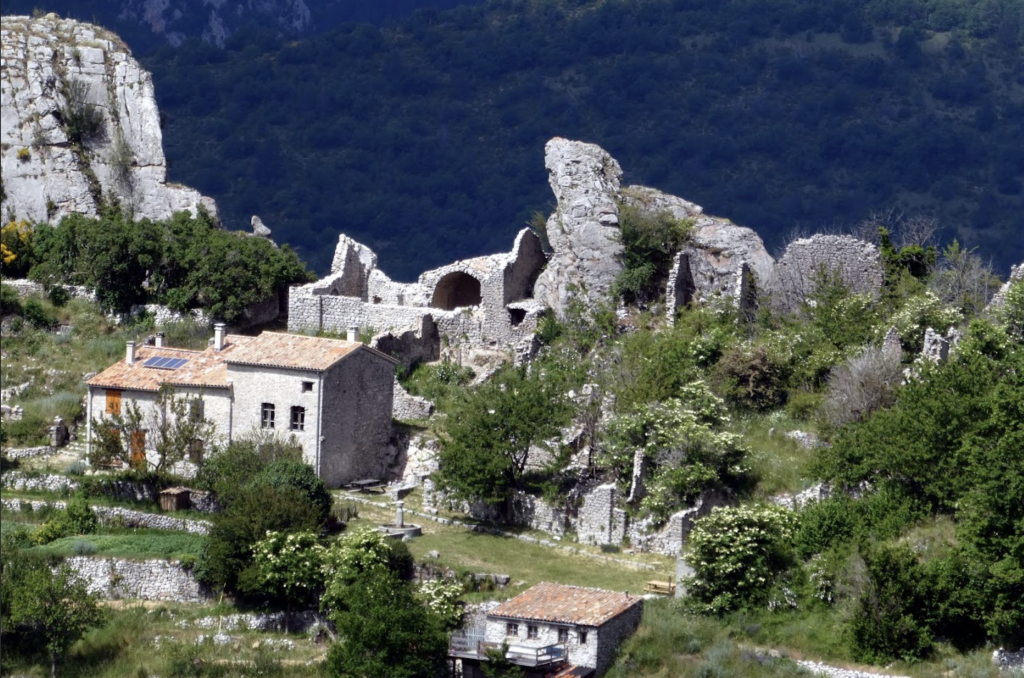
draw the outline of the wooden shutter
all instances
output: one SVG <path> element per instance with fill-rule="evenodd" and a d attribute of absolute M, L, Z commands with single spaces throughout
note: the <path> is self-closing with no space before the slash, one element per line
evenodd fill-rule
<path fill-rule="evenodd" d="M 130 442 L 130 462 L 132 467 L 141 470 L 145 470 L 146 466 L 146 454 L 145 450 L 146 430 L 136 430 L 131 433 Z"/>
<path fill-rule="evenodd" d="M 122 398 L 122 391 L 108 389 L 106 392 L 106 413 L 113 415 L 120 415 L 122 410 L 121 408 Z"/>

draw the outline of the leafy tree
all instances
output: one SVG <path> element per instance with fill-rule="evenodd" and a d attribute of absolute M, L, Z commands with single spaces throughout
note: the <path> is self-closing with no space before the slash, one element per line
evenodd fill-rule
<path fill-rule="evenodd" d="M 566 420 L 570 411 L 561 393 L 535 374 L 527 375 L 525 368 L 504 367 L 474 392 L 468 393 L 449 415 L 442 441 L 439 482 L 456 497 L 469 500 L 481 500 L 492 505 L 498 505 L 509 500 L 515 491 L 521 489 L 529 450 L 532 445 L 542 445 L 557 434 L 559 425 Z"/>
<path fill-rule="evenodd" d="M 444 672 L 447 653 L 447 635 L 439 619 L 415 599 L 410 584 L 386 568 L 374 568 L 358 575 L 347 587 L 349 596 L 346 607 L 335 612 L 333 617 L 340 639 L 331 648 L 327 662 L 327 674 L 333 678 L 434 678 Z"/>
<path fill-rule="evenodd" d="M 324 555 L 324 573 L 328 578 L 326 590 L 321 602 L 322 608 L 338 611 L 347 609 L 352 597 L 351 587 L 362 577 L 377 572 L 386 572 L 404 581 L 412 577 L 413 560 L 404 544 L 387 539 L 379 530 L 364 528 L 341 536 Z"/>
<path fill-rule="evenodd" d="M 647 484 L 648 495 L 643 498 L 641 506 L 663 521 L 674 511 L 694 501 L 706 488 L 742 488 L 749 480 L 746 469 L 741 465 L 747 452 L 739 436 L 722 430 L 728 421 L 723 401 L 712 394 L 704 382 L 695 382 L 682 389 L 679 397 L 648 405 L 626 415 L 618 415 L 608 423 L 604 441 L 604 450 L 598 464 L 610 469 L 621 479 L 631 478 L 635 451 L 642 451 L 651 467 L 651 477 Z"/>
<path fill-rule="evenodd" d="M 277 461 L 287 461 L 302 462 L 301 447 L 276 432 L 271 433 L 258 429 L 239 437 L 223 450 L 210 457 L 197 473 L 196 485 L 200 488 L 214 493 L 222 507 L 226 507 L 234 501 L 259 469 L 264 468 Z"/>
<path fill-rule="evenodd" d="M 688 584 L 690 594 L 701 611 L 718 614 L 764 601 L 776 578 L 792 564 L 791 542 L 798 519 L 793 512 L 778 506 L 766 504 L 740 507 L 715 508 L 709 515 L 697 521 L 690 535 L 685 558 L 695 572 Z"/>
<path fill-rule="evenodd" d="M 308 600 L 323 584 L 323 561 L 325 550 L 314 533 L 308 532 L 285 534 L 269 530 L 264 539 L 253 545 L 253 565 L 258 573 L 258 583 L 264 592 L 284 599 L 286 605 L 285 628 L 287 633 L 292 603 Z"/>
<path fill-rule="evenodd" d="M 905 546 L 880 546 L 868 550 L 864 555 L 868 576 L 868 582 L 858 601 L 859 607 L 851 626 L 852 653 L 858 660 L 870 662 L 885 662 L 897 659 L 912 660 L 926 656 L 932 650 L 933 638 L 925 621 L 929 613 L 929 601 L 921 584 L 924 574 L 914 554 Z"/>
<path fill-rule="evenodd" d="M 991 266 L 984 263 L 981 258 L 975 253 L 977 248 L 969 249 L 962 247 L 955 238 L 952 243 L 942 250 L 942 256 L 929 281 L 929 286 L 940 300 L 953 306 L 968 317 L 976 316 L 984 310 L 994 292 L 998 289 L 998 279 L 993 272 Z"/>
<path fill-rule="evenodd" d="M 1024 344 L 1024 280 L 1018 279 L 1010 284 L 1001 304 L 996 311 L 997 318 L 1004 324 L 1006 332 L 1011 339 L 1020 344 Z"/>
<path fill-rule="evenodd" d="M 12 625 L 30 628 L 43 637 L 51 660 L 51 677 L 56 676 L 58 661 L 83 634 L 88 628 L 100 625 L 106 617 L 97 603 L 97 596 L 88 592 L 87 586 L 67 564 L 62 564 L 54 571 L 41 561 L 37 566 L 30 569 L 13 585 L 13 594 L 10 604 L 10 621 Z"/>

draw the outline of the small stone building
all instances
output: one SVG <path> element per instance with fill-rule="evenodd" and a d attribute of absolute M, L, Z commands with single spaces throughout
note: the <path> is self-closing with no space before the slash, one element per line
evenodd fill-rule
<path fill-rule="evenodd" d="M 395 359 L 360 342 L 269 332 L 254 337 L 224 333 L 224 325 L 217 325 L 213 344 L 202 352 L 161 346 L 136 346 L 129 341 L 125 358 L 88 381 L 88 444 L 92 446 L 92 420 L 122 412 L 128 400 L 140 405 L 146 427 L 163 415 L 154 406 L 160 385 L 170 384 L 176 394 L 198 397 L 203 415 L 215 424 L 222 442 L 227 443 L 255 430 L 281 432 L 302 447 L 303 457 L 330 486 L 339 486 L 362 478 L 384 478 L 390 442 Z M 154 458 L 153 439 L 145 428 L 133 434 L 128 446 L 137 462 Z M 205 441 L 197 441 L 194 455 L 202 455 Z"/>
<path fill-rule="evenodd" d="M 488 612 L 483 628 L 471 629 L 453 637 L 450 655 L 462 662 L 463 678 L 483 678 L 481 663 L 487 661 L 486 651 L 507 645 L 506 658 L 524 669 L 527 678 L 545 676 L 601 676 L 609 667 L 621 642 L 630 636 L 638 627 L 642 616 L 643 598 L 625 593 L 552 583 L 541 583 Z"/>

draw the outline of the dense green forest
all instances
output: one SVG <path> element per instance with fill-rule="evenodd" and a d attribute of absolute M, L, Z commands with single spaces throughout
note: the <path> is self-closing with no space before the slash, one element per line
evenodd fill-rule
<path fill-rule="evenodd" d="M 228 226 L 240 227 L 255 213 L 318 270 L 326 270 L 338 232 L 345 232 L 377 249 L 387 272 L 403 280 L 456 258 L 504 249 L 532 211 L 551 205 L 542 156 L 545 140 L 557 135 L 599 143 L 622 163 L 629 182 L 656 186 L 758 230 L 771 247 L 795 230 L 851 227 L 874 212 L 935 215 L 947 240 L 954 234 L 1005 269 L 1023 255 L 1021 195 L 1024 161 L 1019 142 L 1024 124 L 1024 4 L 1019 0 L 826 2 L 661 0 L 503 1 L 441 11 L 420 11 L 386 28 L 347 23 L 309 40 L 283 42 L 269 34 L 236 35 L 223 51 L 196 40 L 178 49 L 164 48 L 143 61 L 154 74 L 172 177 L 216 197 Z"/>

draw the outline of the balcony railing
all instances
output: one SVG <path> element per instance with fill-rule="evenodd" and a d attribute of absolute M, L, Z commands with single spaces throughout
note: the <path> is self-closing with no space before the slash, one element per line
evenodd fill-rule
<path fill-rule="evenodd" d="M 505 655 L 508 660 L 517 665 L 532 668 L 565 662 L 567 658 L 567 650 L 564 642 L 540 647 L 532 647 L 520 645 L 507 645 Z M 484 661 L 488 660 L 487 651 L 501 651 L 502 643 L 489 642 L 484 640 L 481 634 L 464 634 L 453 634 L 450 643 L 449 656 Z"/>

